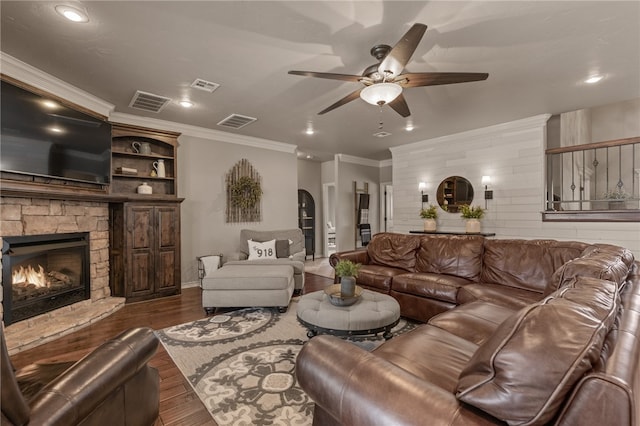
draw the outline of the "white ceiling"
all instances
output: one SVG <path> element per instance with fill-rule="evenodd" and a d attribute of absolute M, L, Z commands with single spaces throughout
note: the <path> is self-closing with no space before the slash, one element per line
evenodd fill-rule
<path fill-rule="evenodd" d="M 115 105 L 115 111 L 220 130 L 216 123 L 233 113 L 256 117 L 258 121 L 233 133 L 295 144 L 299 150 L 323 160 L 338 152 L 378 160 L 390 158 L 390 147 L 544 113 L 559 113 L 640 97 L 640 1 L 512 1 L 508 2 L 490 1 L 347 1 L 331 2 L 309 1 L 103 1 L 65 2 L 86 8 L 91 20 L 85 24 L 73 24 L 60 17 L 53 8 L 61 2 L 0 1 L 2 51 Z M 374 44 L 395 44 L 414 22 L 425 23 L 429 28 L 407 67 L 408 72 L 489 72 L 487 81 L 409 89 L 404 92 L 415 128 L 411 133 L 403 130 L 407 120 L 386 106 L 381 110 L 359 99 L 321 116 L 316 113 L 358 88 L 360 84 L 288 75 L 288 69 L 357 74 L 376 61 L 368 52 Z M 131 109 L 128 105 L 136 89 L 171 98 L 175 101 L 158 114 Z M 188 87 L 197 77 L 221 84 L 213 94 Z M 606 76 L 598 85 L 587 85 L 582 81 L 594 72 Z M 381 117 L 389 138 L 374 138 Z M 196 105 L 187 111 L 176 104 L 185 97 Z M 310 123 L 317 132 L 312 137 L 303 133 Z"/>

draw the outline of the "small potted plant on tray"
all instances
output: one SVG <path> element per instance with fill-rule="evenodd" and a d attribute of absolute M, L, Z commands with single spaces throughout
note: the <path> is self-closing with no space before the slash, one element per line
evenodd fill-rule
<path fill-rule="evenodd" d="M 429 205 L 429 207 L 425 209 L 425 208 L 421 209 L 420 213 L 420 217 L 424 219 L 424 231 L 431 232 L 436 230 L 437 226 L 436 220 L 437 218 L 437 207 L 434 205 Z"/>
<path fill-rule="evenodd" d="M 351 297 L 355 295 L 356 280 L 361 264 L 357 264 L 349 260 L 340 260 L 336 265 L 335 270 L 335 274 L 340 277 L 341 287 L 341 295 L 344 297 Z"/>
<path fill-rule="evenodd" d="M 485 211 L 482 207 L 478 206 L 462 205 L 460 208 L 462 218 L 466 219 L 466 233 L 480 233 L 481 228 L 480 219 L 485 215 Z"/>

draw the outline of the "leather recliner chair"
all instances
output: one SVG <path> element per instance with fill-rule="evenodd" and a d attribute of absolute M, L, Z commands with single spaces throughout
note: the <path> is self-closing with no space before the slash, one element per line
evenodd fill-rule
<path fill-rule="evenodd" d="M 148 366 L 148 362 L 157 349 L 158 339 L 150 328 L 136 328 L 125 331 L 113 339 L 107 341 L 79 361 L 53 364 L 33 364 L 14 372 L 5 342 L 3 327 L 0 327 L 1 343 L 1 425 L 116 425 L 152 425 L 159 414 L 159 375 L 155 368 Z"/>

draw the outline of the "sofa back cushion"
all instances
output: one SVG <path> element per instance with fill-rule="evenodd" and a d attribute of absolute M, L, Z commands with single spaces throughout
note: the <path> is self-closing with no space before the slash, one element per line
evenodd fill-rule
<path fill-rule="evenodd" d="M 540 293 L 544 292 L 555 271 L 562 265 L 572 259 L 579 257 L 588 244 L 580 242 L 564 242 L 552 240 L 521 240 L 515 239 L 495 240 L 487 239 L 484 244 L 483 267 L 481 278 L 482 282 L 492 283 L 510 286 Z"/>
<path fill-rule="evenodd" d="M 612 281 L 618 284 L 622 284 L 625 280 L 634 261 L 634 256 L 628 249 L 616 246 L 604 244 L 596 244 L 585 249 L 580 257 L 569 261 L 556 270 L 545 290 L 545 295 L 550 294 L 573 280 L 573 278 L 580 275 L 594 277 Z"/>
<path fill-rule="evenodd" d="M 301 230 L 297 228 L 293 229 L 277 230 L 267 231 L 263 231 L 244 229 L 240 231 L 240 251 L 248 256 L 249 254 L 248 240 L 251 240 L 259 242 L 264 242 L 272 240 L 291 240 L 292 242 L 289 247 L 289 254 L 291 255 L 305 250 L 303 234 Z"/>
<path fill-rule="evenodd" d="M 367 247 L 367 252 L 372 264 L 391 267 L 413 272 L 415 268 L 416 254 L 420 244 L 420 236 L 415 235 L 392 233 L 379 233 L 374 235 Z"/>
<path fill-rule="evenodd" d="M 580 377 L 598 362 L 606 335 L 613 325 L 620 305 L 619 295 L 615 283 L 590 277 L 576 277 L 571 283 L 539 302 L 522 309 L 502 323 L 485 343 L 480 346 L 460 375 L 457 388 L 457 398 L 482 410 L 512 425 L 544 424 L 554 417 L 568 394 Z"/>
<path fill-rule="evenodd" d="M 416 258 L 416 263 L 415 268 L 416 272 L 423 272 L 452 275 L 468 279 L 477 282 L 480 276 L 482 268 L 482 256 L 483 252 L 484 238 L 480 236 L 462 236 L 430 235 L 421 238 L 421 243 Z"/>

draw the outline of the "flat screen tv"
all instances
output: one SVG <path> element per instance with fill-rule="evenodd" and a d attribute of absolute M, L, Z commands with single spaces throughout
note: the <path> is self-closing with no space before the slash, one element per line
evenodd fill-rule
<path fill-rule="evenodd" d="M 84 182 L 103 185 L 110 183 L 111 145 L 111 126 L 108 122 L 63 105 L 59 102 L 21 88 L 6 81 L 1 81 L 0 108 L 0 171 L 36 176 Z"/>

